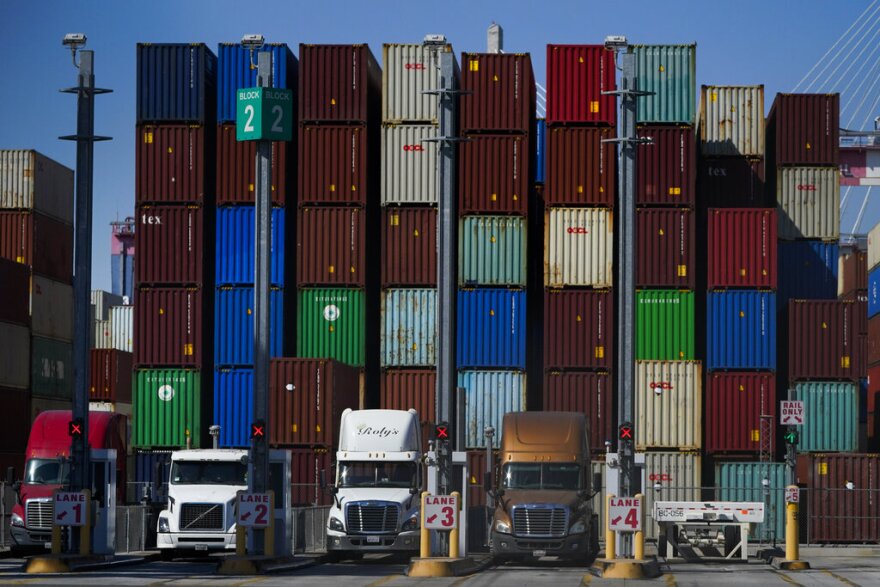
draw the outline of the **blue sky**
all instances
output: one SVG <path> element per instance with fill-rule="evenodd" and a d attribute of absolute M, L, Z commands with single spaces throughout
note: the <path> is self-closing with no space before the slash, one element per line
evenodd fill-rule
<path fill-rule="evenodd" d="M 88 35 L 88 48 L 94 50 L 97 85 L 113 89 L 115 93 L 97 98 L 96 133 L 114 137 L 111 143 L 99 143 L 95 150 L 95 191 L 93 287 L 110 289 L 109 221 L 134 213 L 135 43 L 140 42 L 205 42 L 215 50 L 219 42 L 238 41 L 244 33 L 260 32 L 271 42 L 306 43 L 368 43 L 379 59 L 384 42 L 419 42 L 426 33 L 443 32 L 458 51 L 485 51 L 485 31 L 493 20 L 503 25 L 506 52 L 531 52 L 538 82 L 545 81 L 545 47 L 547 43 L 601 43 L 607 34 L 623 34 L 636 43 L 697 43 L 697 84 L 765 84 L 767 110 L 776 92 L 790 91 L 868 5 L 870 0 L 709 0 L 633 0 L 626 4 L 611 1 L 573 0 L 530 2 L 522 0 L 425 2 L 416 0 L 328 1 L 240 1 L 152 0 L 148 2 L 80 0 L 76 1 L 7 0 L 0 3 L 0 51 L 4 65 L 0 119 L 0 148 L 34 148 L 72 168 L 75 161 L 75 145 L 56 138 L 75 131 L 75 98 L 56 90 L 75 84 L 75 71 L 60 41 L 66 32 L 82 32 Z M 880 207 L 871 205 L 861 227 L 870 227 L 880 219 Z M 843 219 L 844 230 L 849 231 L 857 210 L 851 205 Z"/>

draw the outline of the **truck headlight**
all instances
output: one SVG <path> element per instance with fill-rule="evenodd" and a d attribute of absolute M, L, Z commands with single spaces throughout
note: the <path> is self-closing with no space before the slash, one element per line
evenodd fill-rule
<path fill-rule="evenodd" d="M 18 515 L 13 513 L 12 515 L 11 513 L 11 525 L 17 527 L 24 527 L 25 525 L 24 521 L 22 517 Z"/>
<path fill-rule="evenodd" d="M 329 529 L 336 531 L 345 531 L 344 525 L 342 521 L 334 517 L 329 517 Z"/>
<path fill-rule="evenodd" d="M 584 521 L 580 520 L 573 525 L 570 530 L 570 534 L 577 534 L 585 532 L 586 526 Z"/>
<path fill-rule="evenodd" d="M 402 526 L 402 531 L 410 531 L 419 529 L 419 515 L 417 514 L 407 520 Z"/>
<path fill-rule="evenodd" d="M 508 534 L 510 533 L 510 526 L 508 523 L 501 521 L 496 521 L 494 526 L 496 532 Z"/>
<path fill-rule="evenodd" d="M 160 516 L 158 523 L 158 533 L 170 533 L 170 525 L 168 519 Z"/>

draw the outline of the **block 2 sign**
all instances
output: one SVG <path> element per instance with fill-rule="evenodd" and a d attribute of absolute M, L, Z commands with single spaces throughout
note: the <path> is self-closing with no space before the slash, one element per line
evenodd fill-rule
<path fill-rule="evenodd" d="M 618 532 L 636 532 L 641 530 L 642 508 L 643 507 L 642 500 L 638 498 L 620 498 L 614 497 L 610 498 L 609 519 L 609 529 Z"/>

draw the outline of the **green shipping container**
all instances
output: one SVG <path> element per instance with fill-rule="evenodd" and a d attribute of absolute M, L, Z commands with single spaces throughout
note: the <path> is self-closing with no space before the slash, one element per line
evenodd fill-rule
<path fill-rule="evenodd" d="M 715 486 L 719 489 L 718 499 L 722 501 L 761 502 L 765 504 L 765 522 L 757 525 L 750 533 L 750 539 L 754 541 L 770 542 L 784 540 L 785 534 L 785 506 L 784 493 L 786 485 L 786 467 L 785 463 L 761 462 L 723 462 L 715 464 Z M 769 483 L 765 492 L 763 482 L 765 478 Z"/>
<path fill-rule="evenodd" d="M 364 291 L 359 289 L 331 288 L 309 288 L 298 291 L 297 357 L 306 358 L 331 358 L 350 365 L 363 367 L 365 360 L 366 324 Z"/>
<path fill-rule="evenodd" d="M 695 360 L 694 292 L 690 291 L 664 290 L 638 290 L 636 294 L 636 360 Z"/>
<path fill-rule="evenodd" d="M 135 371 L 135 384 L 132 409 L 134 417 L 132 435 L 132 445 L 137 448 L 182 448 L 186 447 L 187 431 L 191 439 L 192 448 L 200 448 L 202 435 L 202 401 L 201 371 L 192 369 L 145 369 Z M 203 392 L 210 394 L 210 389 Z"/>
<path fill-rule="evenodd" d="M 638 90 L 650 92 L 655 94 L 637 98 L 637 123 L 694 124 L 696 112 L 696 77 L 695 72 L 696 44 L 689 45 L 632 45 L 632 51 L 635 55 Z"/>
<path fill-rule="evenodd" d="M 459 240 L 459 285 L 463 287 L 478 285 L 526 285 L 526 220 L 521 217 L 491 216 L 471 216 L 460 219 Z"/>
<path fill-rule="evenodd" d="M 32 336 L 31 341 L 31 388 L 33 396 L 38 397 L 65 400 L 72 399 L 74 373 L 71 343 L 37 336 Z"/>
<path fill-rule="evenodd" d="M 798 450 L 802 452 L 854 452 L 858 450 L 858 439 L 859 419 L 858 398 L 859 394 L 858 385 L 852 382 L 815 382 L 799 382 L 789 392 L 789 399 L 804 401 L 804 424 L 798 427 L 800 434 Z"/>

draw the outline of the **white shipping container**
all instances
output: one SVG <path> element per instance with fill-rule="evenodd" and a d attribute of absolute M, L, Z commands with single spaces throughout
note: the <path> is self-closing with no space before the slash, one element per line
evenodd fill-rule
<path fill-rule="evenodd" d="M 95 320 L 93 323 L 93 335 L 91 343 L 91 348 L 98 349 L 113 349 L 112 342 L 111 324 L 110 320 Z"/>
<path fill-rule="evenodd" d="M 867 261 L 868 269 L 870 270 L 880 264 L 880 222 L 868 231 L 867 242 Z"/>
<path fill-rule="evenodd" d="M 0 150 L 0 209 L 34 210 L 69 224 L 73 224 L 74 174 L 72 170 L 33 150 Z"/>
<path fill-rule="evenodd" d="M 764 98 L 764 85 L 752 86 L 704 86 L 702 88 L 699 126 L 702 154 L 713 156 L 744 156 L 763 157 L 765 149 Z"/>
<path fill-rule="evenodd" d="M 72 286 L 37 275 L 32 275 L 31 282 L 30 309 L 32 330 L 35 335 L 65 341 L 73 341 L 73 290 Z"/>
<path fill-rule="evenodd" d="M 103 290 L 91 290 L 91 303 L 93 306 L 93 320 L 108 320 L 109 316 L 109 310 L 111 306 L 123 305 L 123 297 Z"/>
<path fill-rule="evenodd" d="M 426 124 L 422 125 L 403 125 L 383 126 L 382 133 L 381 205 L 396 204 L 405 204 L 434 205 L 438 204 L 437 189 L 437 143 L 423 141 L 438 136 L 438 130 L 435 125 Z"/>
<path fill-rule="evenodd" d="M 133 306 L 112 306 L 110 312 L 111 348 L 133 353 Z"/>
<path fill-rule="evenodd" d="M 659 535 L 659 527 L 653 520 L 653 506 L 655 501 L 698 501 L 702 499 L 701 490 L 701 456 L 694 452 L 647 452 L 645 456 L 645 511 L 646 539 L 656 539 Z"/>
<path fill-rule="evenodd" d="M 548 287 L 578 286 L 611 287 L 613 283 L 613 214 L 609 209 L 595 208 L 554 208 L 545 212 L 544 252 L 544 285 Z"/>
<path fill-rule="evenodd" d="M 0 322 L 0 338 L 3 342 L 3 348 L 0 354 L 0 387 L 18 388 L 25 389 L 29 388 L 29 382 L 31 365 L 30 356 L 30 332 L 27 327 L 4 322 Z"/>
<path fill-rule="evenodd" d="M 424 92 L 438 89 L 440 85 L 440 74 L 437 60 L 434 55 L 436 48 L 427 48 L 420 44 L 383 44 L 382 121 L 388 123 L 413 122 L 436 122 L 438 115 L 438 97 Z"/>
<path fill-rule="evenodd" d="M 131 417 L 132 413 L 132 407 L 131 403 L 89 401 L 89 410 L 93 411 L 112 412 L 122 414 Z"/>
<path fill-rule="evenodd" d="M 636 361 L 635 441 L 637 450 L 649 448 L 672 448 L 682 450 L 700 449 L 702 434 L 702 370 L 700 361 Z"/>
<path fill-rule="evenodd" d="M 778 168 L 777 185 L 777 195 L 779 210 L 779 224 L 778 237 L 785 240 L 806 239 L 838 240 L 840 233 L 840 199 L 839 172 L 837 168 L 821 167 Z"/>

